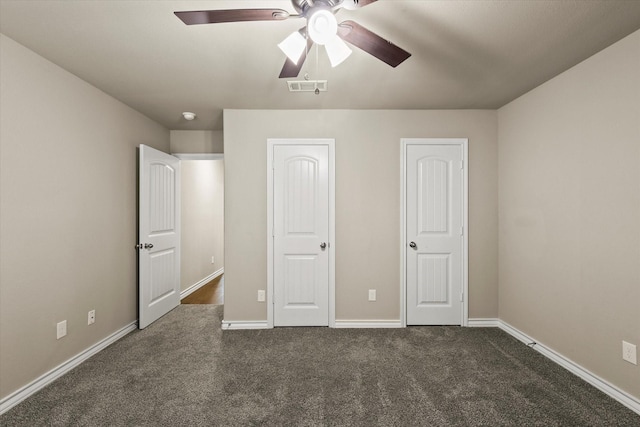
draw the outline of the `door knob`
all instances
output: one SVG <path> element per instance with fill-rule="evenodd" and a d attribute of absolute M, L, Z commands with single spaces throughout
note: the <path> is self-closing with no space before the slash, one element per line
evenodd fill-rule
<path fill-rule="evenodd" d="M 144 244 L 144 248 L 149 249 L 153 248 L 153 244 Z"/>
<path fill-rule="evenodd" d="M 320 248 L 324 250 L 326 247 L 327 246 L 325 242 L 323 242 L 320 244 Z"/>
<path fill-rule="evenodd" d="M 417 246 L 415 242 L 411 241 L 409 245 L 410 247 L 414 249 L 418 247 Z"/>

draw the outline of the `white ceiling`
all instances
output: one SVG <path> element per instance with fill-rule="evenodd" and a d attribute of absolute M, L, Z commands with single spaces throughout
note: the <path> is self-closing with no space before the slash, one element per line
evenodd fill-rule
<path fill-rule="evenodd" d="M 503 105 L 640 28 L 640 0 L 470 1 L 436 0 L 381 0 L 356 11 L 340 10 L 337 21 L 352 19 L 412 53 L 412 57 L 394 69 L 357 48 L 344 63 L 332 70 L 323 51 L 311 52 L 300 75 L 308 73 L 311 79 L 328 79 L 329 92 L 319 94 L 288 92 L 285 80 L 277 79 L 286 57 L 275 45 L 305 23 L 299 19 L 186 26 L 173 15 L 173 11 L 244 8 L 281 8 L 294 13 L 289 0 L 136 1 L 132 0 L 0 0 L 0 31 L 170 129 L 222 129 L 222 108 L 250 109 L 494 109 Z M 188 122 L 181 117 L 181 111 L 195 111 L 199 116 L 194 122 Z"/>

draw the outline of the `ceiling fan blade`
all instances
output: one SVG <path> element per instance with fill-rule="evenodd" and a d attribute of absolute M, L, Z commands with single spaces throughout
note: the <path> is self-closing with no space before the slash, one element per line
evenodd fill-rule
<path fill-rule="evenodd" d="M 215 10 L 193 11 L 174 12 L 174 14 L 186 24 L 189 25 L 249 21 L 261 21 L 282 20 L 287 19 L 290 15 L 287 11 L 280 9 L 235 9 L 231 10 Z"/>
<path fill-rule="evenodd" d="M 338 29 L 338 35 L 344 40 L 388 64 L 394 68 L 411 56 L 411 54 L 353 21 L 347 20 L 339 24 Z"/>
<path fill-rule="evenodd" d="M 287 59 L 280 73 L 279 78 L 292 78 L 298 76 L 303 65 L 306 59 L 307 54 L 310 50 L 313 45 L 313 41 L 309 38 L 307 38 L 307 47 L 299 59 L 297 64 L 296 64 L 288 58 Z"/>

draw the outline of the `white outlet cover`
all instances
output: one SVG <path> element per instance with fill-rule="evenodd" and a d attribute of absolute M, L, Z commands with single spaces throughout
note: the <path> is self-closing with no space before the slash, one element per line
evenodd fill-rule
<path fill-rule="evenodd" d="M 635 365 L 637 365 L 637 349 L 636 345 L 629 343 L 625 341 L 622 341 L 623 355 L 623 360 L 624 360 Z"/>
<path fill-rule="evenodd" d="M 58 323 L 57 324 L 57 339 L 59 339 L 67 335 L 67 321 L 65 320 Z"/>
<path fill-rule="evenodd" d="M 258 293 L 258 302 L 265 302 L 266 298 L 266 295 L 264 290 L 259 290 Z"/>
<path fill-rule="evenodd" d="M 371 289 L 369 290 L 368 299 L 370 301 L 376 301 L 376 291 L 375 289 Z"/>

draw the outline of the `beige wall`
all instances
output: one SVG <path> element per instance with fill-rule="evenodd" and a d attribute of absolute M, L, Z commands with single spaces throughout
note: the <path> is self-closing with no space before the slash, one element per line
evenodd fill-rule
<path fill-rule="evenodd" d="M 225 170 L 225 320 L 267 320 L 266 304 L 256 301 L 257 289 L 266 289 L 267 274 L 266 181 L 266 138 L 328 137 L 336 139 L 336 316 L 338 320 L 398 320 L 400 316 L 400 139 L 404 137 L 469 137 L 470 179 L 470 280 L 470 317 L 497 317 L 497 116 L 495 111 L 438 111 L 324 110 L 309 111 L 224 110 Z M 367 302 L 367 289 L 377 289 L 377 302 Z"/>
<path fill-rule="evenodd" d="M 223 153 L 223 135 L 222 131 L 201 130 L 170 130 L 170 141 L 171 153 Z"/>
<path fill-rule="evenodd" d="M 500 242 L 500 285 L 499 296 L 500 318 L 640 399 L 640 368 L 622 360 L 621 340 L 640 346 L 640 33 L 636 32 L 499 110 Z"/>
<path fill-rule="evenodd" d="M 181 180 L 182 184 L 181 203 L 181 224 L 182 228 L 181 249 L 181 289 L 185 290 L 208 276 L 224 267 L 224 169 L 224 160 L 181 160 Z M 211 256 L 215 256 L 215 264 L 211 263 Z"/>
<path fill-rule="evenodd" d="M 116 331 L 136 320 L 136 172 L 136 147 L 142 143 L 168 152 L 169 132 L 161 126 L 4 36 L 0 36 L 0 301 L 0 398 L 4 397 Z M 56 341 L 56 323 L 65 319 L 68 323 L 68 336 Z M 87 311 L 96 309 L 96 324 L 87 327 Z"/>

